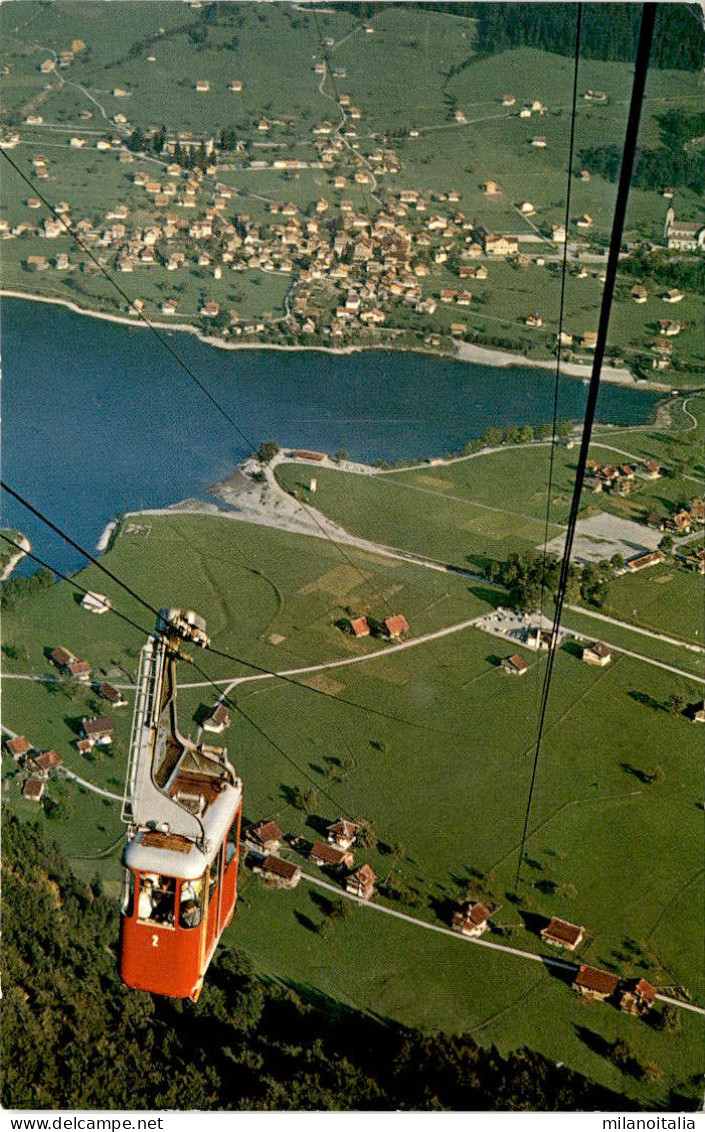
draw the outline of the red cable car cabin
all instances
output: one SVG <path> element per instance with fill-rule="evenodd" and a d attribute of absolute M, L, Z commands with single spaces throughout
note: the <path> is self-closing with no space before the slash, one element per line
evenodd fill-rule
<path fill-rule="evenodd" d="M 179 734 L 176 717 L 176 658 L 182 637 L 206 644 L 205 624 L 195 615 L 169 609 L 157 635 L 142 650 L 138 680 L 123 817 L 130 825 L 130 835 L 124 854 L 125 890 L 121 919 L 119 967 L 122 980 L 130 987 L 172 997 L 197 999 L 206 970 L 223 930 L 232 918 L 237 897 L 238 853 L 243 790 L 224 749 L 196 744 Z M 198 629 L 184 628 L 184 617 L 195 619 Z"/>

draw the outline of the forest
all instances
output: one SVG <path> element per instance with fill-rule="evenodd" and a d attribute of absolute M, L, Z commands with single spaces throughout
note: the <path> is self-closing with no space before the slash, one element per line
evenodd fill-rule
<path fill-rule="evenodd" d="M 424 1034 L 345 1007 L 312 990 L 257 978 L 243 952 L 221 945 L 196 1006 L 125 989 L 117 975 L 118 908 L 102 894 L 98 880 L 87 886 L 75 878 L 57 846 L 47 843 L 38 825 L 5 818 L 2 869 L 4 896 L 3 992 L 1 1026 L 3 1072 L 1 1103 L 6 1109 L 347 1110 L 634 1110 L 634 1103 L 525 1048 L 503 1058 L 494 1048 L 481 1049 L 469 1035 Z"/>
<path fill-rule="evenodd" d="M 495 3 L 443 0 L 436 2 L 428 1 L 414 6 L 478 20 L 477 50 L 482 53 L 491 53 L 524 46 L 533 47 L 563 55 L 574 53 L 576 4 L 519 3 Z M 610 61 L 633 61 L 639 36 L 641 5 L 628 3 L 585 3 L 583 7 L 581 38 L 581 58 Z M 705 31 L 699 6 L 694 4 L 662 4 L 658 6 L 650 65 L 658 68 L 694 71 L 700 70 L 705 52 Z M 363 19 L 369 19 L 389 5 L 382 3 L 343 3 L 338 6 Z"/>
<path fill-rule="evenodd" d="M 631 185 L 646 190 L 661 190 L 668 185 L 672 188 L 685 187 L 700 195 L 705 189 L 705 164 L 702 150 L 705 133 L 705 114 L 686 116 L 674 110 L 670 110 L 659 118 L 661 142 L 658 148 L 637 148 Z M 579 155 L 580 166 L 613 182 L 617 180 L 621 165 L 621 149 L 612 145 L 582 150 Z"/>

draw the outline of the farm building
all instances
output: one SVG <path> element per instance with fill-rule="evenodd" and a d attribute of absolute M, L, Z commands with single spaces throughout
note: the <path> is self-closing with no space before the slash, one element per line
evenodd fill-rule
<path fill-rule="evenodd" d="M 272 883 L 274 887 L 292 889 L 300 882 L 302 871 L 298 865 L 273 855 L 267 855 L 260 865 L 255 866 L 255 870 L 261 873 L 264 880 Z"/>
<path fill-rule="evenodd" d="M 210 732 L 220 733 L 230 726 L 230 717 L 226 707 L 223 703 L 218 703 L 213 709 L 207 718 L 203 721 L 203 729 Z"/>
<path fill-rule="evenodd" d="M 452 924 L 453 929 L 471 937 L 478 937 L 486 931 L 489 925 L 490 910 L 480 901 L 466 901 L 453 915 Z"/>
<path fill-rule="evenodd" d="M 13 759 L 18 760 L 25 757 L 33 748 L 25 736 L 16 736 L 5 741 L 6 749 Z"/>
<path fill-rule="evenodd" d="M 358 638 L 369 636 L 371 631 L 367 618 L 364 615 L 350 620 L 348 624 L 348 632 L 355 637 Z"/>
<path fill-rule="evenodd" d="M 616 993 L 619 983 L 618 976 L 587 965 L 581 964 L 572 986 L 581 996 L 593 1001 L 603 1001 L 611 997 Z"/>
<path fill-rule="evenodd" d="M 318 841 L 313 846 L 310 853 L 310 859 L 312 863 L 320 867 L 327 867 L 336 869 L 352 867 L 354 859 L 352 853 L 348 850 L 341 849 L 322 841 Z"/>
<path fill-rule="evenodd" d="M 377 877 L 375 873 L 369 864 L 365 863 L 347 878 L 346 883 L 346 891 L 351 894 L 361 899 L 368 900 L 374 893 L 374 887 Z"/>
<path fill-rule="evenodd" d="M 620 998 L 620 1010 L 642 1017 L 654 1004 L 656 993 L 656 988 L 644 978 L 639 978 L 623 991 Z"/>
<path fill-rule="evenodd" d="M 400 614 L 391 616 L 384 619 L 383 624 L 384 635 L 390 640 L 398 638 L 404 633 L 409 631 L 409 626 L 404 616 Z"/>
<path fill-rule="evenodd" d="M 528 670 L 528 666 L 524 660 L 516 654 L 502 659 L 501 664 L 502 669 L 512 675 L 522 675 Z"/>
<path fill-rule="evenodd" d="M 271 820 L 259 824 L 249 832 L 249 838 L 251 842 L 266 853 L 270 854 L 275 852 L 279 847 L 280 842 L 283 835 L 283 831 L 275 821 Z"/>
<path fill-rule="evenodd" d="M 51 749 L 34 756 L 27 760 L 27 764 L 33 773 L 43 778 L 49 777 L 52 772 L 56 770 L 62 765 L 63 761 L 56 751 Z"/>
<path fill-rule="evenodd" d="M 553 916 L 549 923 L 541 932 L 541 937 L 546 943 L 572 951 L 579 945 L 583 938 L 585 931 L 584 927 L 575 925 Z"/>
<path fill-rule="evenodd" d="M 328 842 L 344 850 L 350 849 L 354 843 L 358 832 L 358 827 L 356 823 L 341 818 L 327 827 L 327 836 Z"/>
<path fill-rule="evenodd" d="M 40 802 L 44 792 L 45 784 L 43 779 L 32 777 L 27 780 L 23 788 L 22 795 L 25 799 L 37 802 Z"/>
<path fill-rule="evenodd" d="M 97 689 L 99 695 L 110 703 L 112 707 L 117 708 L 127 705 L 127 700 L 121 691 L 105 681 L 99 685 Z"/>
<path fill-rule="evenodd" d="M 594 666 L 605 667 L 610 663 L 612 655 L 610 650 L 607 646 L 600 642 L 583 645 L 581 659 L 586 663 Z"/>

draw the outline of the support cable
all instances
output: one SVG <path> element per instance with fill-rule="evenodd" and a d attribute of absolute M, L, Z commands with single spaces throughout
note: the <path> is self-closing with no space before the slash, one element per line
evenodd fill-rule
<path fill-rule="evenodd" d="M 538 766 L 559 631 L 568 578 L 571 555 L 579 509 L 582 484 L 585 472 L 600 383 L 601 372 L 606 346 L 609 321 L 613 299 L 627 205 L 637 143 L 640 117 L 648 68 L 657 4 L 650 2 L 642 5 L 642 15 L 630 104 L 626 128 L 622 160 L 610 241 L 605 285 L 599 321 L 595 354 L 589 388 L 580 449 L 556 599 L 556 608 L 553 623 L 535 753 L 514 885 L 516 891 L 518 887 Z"/>

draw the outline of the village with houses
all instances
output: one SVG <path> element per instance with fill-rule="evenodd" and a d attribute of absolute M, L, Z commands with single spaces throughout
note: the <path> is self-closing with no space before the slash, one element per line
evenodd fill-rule
<path fill-rule="evenodd" d="M 515 350 L 517 356 L 545 362 L 560 350 L 563 361 L 589 367 L 596 343 L 596 312 L 605 271 L 604 230 L 595 205 L 573 216 L 567 228 L 540 200 L 516 194 L 501 175 L 458 180 L 431 177 L 414 157 L 413 143 L 425 134 L 411 127 L 402 145 L 397 131 L 380 131 L 372 105 L 358 106 L 351 65 L 335 65 L 337 40 L 330 38 L 301 79 L 327 105 L 306 127 L 296 113 L 257 113 L 246 78 L 225 75 L 190 79 L 190 113 L 212 122 L 210 103 L 217 98 L 220 130 L 169 129 L 144 119 L 143 94 L 124 80 L 81 110 L 73 130 L 49 119 L 49 109 L 91 58 L 92 44 L 76 38 L 34 64 L 43 84 L 30 104 L 6 100 L 0 127 L 0 146 L 21 171 L 0 224 L 7 291 L 58 297 L 63 287 L 67 300 L 87 311 L 193 329 L 213 342 L 340 348 L 389 347 L 451 353 L 476 345 Z M 632 332 L 614 331 L 611 349 L 613 363 L 634 378 L 659 382 L 661 373 L 687 387 L 694 377 L 699 346 L 690 332 L 702 315 L 698 291 L 657 281 L 690 277 L 705 248 L 705 219 L 684 219 L 680 193 L 665 185 L 650 197 L 652 239 L 631 238 L 628 257 L 645 265 L 640 277 L 625 270 L 620 296 Z M 496 98 L 487 100 L 488 119 L 505 119 L 511 152 L 528 146 L 527 167 L 556 147 L 552 136 L 530 132 L 559 114 L 544 95 L 526 100 L 499 87 Z M 561 261 L 567 250 L 570 282 L 566 323 L 559 332 L 552 315 Z M 459 106 L 450 114 L 450 127 L 472 155 L 473 118 Z M 589 114 L 615 114 L 610 93 L 587 88 L 580 99 Z M 581 197 L 588 202 L 598 173 L 579 166 L 574 173 Z M 144 68 L 158 65 L 162 28 L 144 49 Z M 85 178 L 106 167 L 104 191 L 95 195 Z M 377 31 L 372 23 L 359 31 L 362 57 Z M 119 280 L 122 301 L 104 284 L 106 274 Z M 683 303 L 682 319 L 667 318 L 668 304 Z M 0 83 L 12 82 L 10 63 Z M 66 132 L 65 141 L 41 144 Z M 227 125 L 227 106 L 238 126 Z M 497 169 L 507 160 L 499 147 Z"/>
<path fill-rule="evenodd" d="M 237 908 L 224 942 L 252 958 L 252 976 L 345 1014 L 356 1010 L 425 1032 L 476 1035 L 480 1047 L 541 1052 L 551 1070 L 567 1065 L 641 1106 L 697 1097 L 702 1015 L 700 864 L 696 833 L 703 809 L 699 754 L 705 720 L 701 576 L 705 575 L 701 291 L 705 230 L 701 201 L 689 186 L 664 183 L 634 190 L 634 215 L 621 256 L 606 377 L 665 396 L 648 423 L 595 426 L 585 467 L 565 614 L 554 632 L 555 575 L 564 549 L 580 432 L 573 421 L 488 428 L 457 452 L 375 464 L 267 441 L 197 498 L 117 515 L 86 569 L 32 590 L 24 576 L 3 578 L 3 793 L 10 818 L 46 832 L 93 895 L 126 907 L 121 863 L 127 766 L 137 724 L 145 613 L 174 598 L 206 618 L 216 654 L 188 649 L 178 676 L 179 726 L 197 751 L 243 775 Z M 17 30 L 0 72 L 0 163 L 10 187 L 0 224 L 4 290 L 158 331 L 178 351 L 174 330 L 191 330 L 212 346 L 415 350 L 486 362 L 488 350 L 585 378 L 595 354 L 614 186 L 596 150 L 622 127 L 627 65 L 592 61 L 579 88 L 579 109 L 592 133 L 570 173 L 575 203 L 568 225 L 553 200 L 567 107 L 528 49 L 470 62 L 474 19 L 417 11 L 402 44 L 397 11 L 320 10 L 320 23 L 296 6 L 191 3 L 158 3 L 118 51 L 87 23 L 63 24 L 58 38 Z M 399 69 L 424 74 L 423 36 L 434 34 L 447 56 L 439 89 L 398 116 L 373 54 L 382 42 L 400 42 Z M 295 45 L 279 89 L 250 62 L 283 26 Z M 653 97 L 692 109 L 692 78 L 661 73 Z M 535 721 L 544 673 L 556 665 L 540 771 Z M 556 317 L 565 254 L 566 320 Z M 160 113 L 168 90 L 180 114 Z"/>

